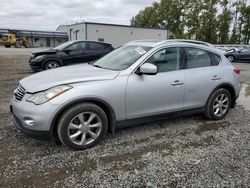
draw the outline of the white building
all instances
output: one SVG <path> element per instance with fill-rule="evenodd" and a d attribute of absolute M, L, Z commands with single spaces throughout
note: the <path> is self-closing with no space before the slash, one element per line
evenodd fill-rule
<path fill-rule="evenodd" d="M 63 32 L 67 32 L 69 37 L 68 36 L 69 40 L 87 40 L 104 42 L 112 44 L 115 48 L 120 46 L 130 41 L 134 40 L 147 39 L 166 40 L 168 37 L 168 33 L 167 29 L 154 28 L 132 27 L 134 26 L 122 25 L 108 24 L 100 23 L 86 22 L 82 22 L 84 23 L 80 23 L 69 25 L 60 25 L 57 29 L 57 31 Z"/>
<path fill-rule="evenodd" d="M 59 45 L 68 41 L 68 36 L 66 32 L 51 31 L 47 31 L 29 30 L 18 30 L 14 29 L 15 31 L 19 33 L 21 35 L 26 36 L 29 42 L 32 47 L 54 47 Z M 8 34 L 10 30 L 14 30 L 12 29 L 2 28 L 0 28 L 0 35 L 3 34 Z"/>

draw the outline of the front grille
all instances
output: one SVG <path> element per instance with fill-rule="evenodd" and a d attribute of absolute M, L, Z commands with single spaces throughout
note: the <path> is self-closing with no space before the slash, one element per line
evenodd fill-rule
<path fill-rule="evenodd" d="M 23 98 L 26 92 L 26 91 L 20 84 L 16 90 L 15 89 L 14 95 L 16 100 L 21 101 Z"/>

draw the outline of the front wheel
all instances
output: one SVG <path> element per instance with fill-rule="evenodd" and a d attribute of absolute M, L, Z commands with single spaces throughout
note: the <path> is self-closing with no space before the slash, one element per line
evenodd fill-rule
<path fill-rule="evenodd" d="M 84 103 L 72 107 L 65 112 L 61 117 L 58 124 L 57 131 L 60 141 L 66 146 L 72 149 L 81 150 L 93 147 L 98 144 L 107 132 L 108 124 L 108 120 L 106 115 L 104 111 L 98 106 L 91 103 Z"/>
<path fill-rule="evenodd" d="M 231 96 L 228 90 L 227 90 L 223 88 L 216 90 L 210 97 L 206 106 L 206 110 L 205 115 L 210 119 L 216 120 L 220 120 L 224 118 L 228 112 L 230 108 L 231 102 Z"/>
<path fill-rule="evenodd" d="M 44 67 L 44 70 L 54 69 L 60 67 L 60 64 L 56 61 L 50 61 L 46 63 Z"/>
<path fill-rule="evenodd" d="M 235 60 L 234 56 L 229 56 L 227 57 L 230 62 L 233 62 Z"/>

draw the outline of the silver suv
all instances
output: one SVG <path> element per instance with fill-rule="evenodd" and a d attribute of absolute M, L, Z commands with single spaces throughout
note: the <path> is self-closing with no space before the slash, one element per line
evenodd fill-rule
<path fill-rule="evenodd" d="M 99 143 L 108 130 L 114 132 L 116 128 L 154 120 L 158 118 L 166 118 L 175 115 L 194 113 L 204 113 L 206 117 L 215 120 L 219 120 L 225 117 L 230 108 L 234 108 L 240 89 L 239 75 L 240 70 L 232 66 L 225 56 L 213 47 L 186 42 L 172 42 L 137 41 L 129 43 L 114 51 L 92 64 L 84 64 L 60 68 L 39 73 L 22 79 L 11 101 L 11 109 L 15 125 L 28 136 L 58 138 L 64 145 L 74 149 L 84 149 L 92 147 Z"/>

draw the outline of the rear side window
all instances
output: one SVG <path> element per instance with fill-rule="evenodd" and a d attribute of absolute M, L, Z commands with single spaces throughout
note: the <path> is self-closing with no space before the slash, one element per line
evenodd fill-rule
<path fill-rule="evenodd" d="M 89 45 L 89 50 L 104 50 L 104 44 L 96 43 L 92 42 L 94 43 L 90 42 Z"/>
<path fill-rule="evenodd" d="M 216 66 L 219 65 L 219 64 L 221 60 L 220 56 L 210 52 L 210 54 L 212 61 L 212 65 Z"/>
<path fill-rule="evenodd" d="M 207 67 L 212 66 L 212 60 L 208 52 L 204 50 L 196 48 L 185 48 L 186 56 L 186 57 L 187 68 L 194 68 Z"/>
<path fill-rule="evenodd" d="M 75 43 L 66 48 L 66 50 L 77 51 L 81 51 L 86 49 L 86 43 L 84 42 L 77 42 L 79 43 Z"/>
<path fill-rule="evenodd" d="M 105 46 L 105 50 L 113 50 L 113 47 L 111 45 L 107 44 Z"/>

